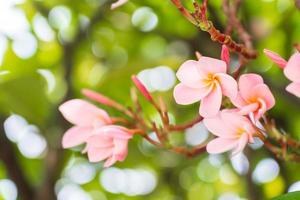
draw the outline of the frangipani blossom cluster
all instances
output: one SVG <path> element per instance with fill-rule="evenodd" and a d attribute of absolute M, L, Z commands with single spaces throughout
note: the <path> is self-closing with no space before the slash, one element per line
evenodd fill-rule
<path fill-rule="evenodd" d="M 187 60 L 179 68 L 176 74 L 180 82 L 174 89 L 174 98 L 177 104 L 186 105 L 200 102 L 199 115 L 192 123 L 185 125 L 172 125 L 169 120 L 166 105 L 162 100 L 158 103 L 152 95 L 136 76 L 132 76 L 132 81 L 147 101 L 152 104 L 159 114 L 163 124 L 163 128 L 158 128 L 154 122 L 146 122 L 141 113 L 142 109 L 135 90 L 131 90 L 131 96 L 135 109 L 127 107 L 99 93 L 89 90 L 83 90 L 83 94 L 91 100 L 113 108 L 124 114 L 128 118 L 113 118 L 107 112 L 84 100 L 78 99 L 70 100 L 61 105 L 59 109 L 65 118 L 74 125 L 63 135 L 62 144 L 64 148 L 70 148 L 84 144 L 83 153 L 87 153 L 90 162 L 97 162 L 105 160 L 104 167 L 108 167 L 119 161 L 123 161 L 128 153 L 128 141 L 137 133 L 159 148 L 163 147 L 167 132 L 182 131 L 201 121 L 216 138 L 203 145 L 191 150 L 180 147 L 167 147 L 172 151 L 189 156 L 201 152 L 205 148 L 208 153 L 216 154 L 231 151 L 233 156 L 240 153 L 248 143 L 254 143 L 254 136 L 264 140 L 269 136 L 260 122 L 267 111 L 274 107 L 275 99 L 271 91 L 260 75 L 253 73 L 240 74 L 237 78 L 229 71 L 230 57 L 228 47 L 222 46 L 221 59 L 202 56 L 198 54 L 198 60 Z M 300 86 L 299 62 L 300 54 L 296 53 L 287 61 L 271 51 L 264 52 L 277 64 L 283 68 L 286 76 L 293 81 L 286 89 L 295 95 L 299 94 L 298 86 Z M 160 141 L 153 141 L 148 135 L 152 130 Z"/>
<path fill-rule="evenodd" d="M 222 54 L 221 56 L 222 60 L 206 57 L 200 57 L 198 61 L 194 61 L 190 60 L 183 63 L 177 72 L 177 76 L 180 82 L 174 89 L 174 97 L 177 103 L 182 105 L 191 104 L 201 100 L 200 110 L 199 113 L 204 119 L 204 124 L 217 138 L 211 141 L 207 146 L 208 153 L 221 153 L 233 149 L 233 155 L 242 151 L 248 142 L 253 142 L 253 138 L 257 132 L 254 124 L 264 115 L 266 111 L 272 108 L 275 104 L 275 100 L 268 86 L 264 82 L 262 77 L 256 74 L 243 74 L 239 79 L 237 84 L 235 79 L 226 73 L 228 71 L 229 55 L 226 51 L 226 47 L 223 46 Z M 222 103 L 222 96 L 228 97 L 232 103 L 237 108 L 233 109 L 220 111 Z M 251 121 L 250 115 L 254 116 L 254 122 Z"/>
<path fill-rule="evenodd" d="M 126 158 L 127 154 L 127 150 L 128 140 L 132 138 L 132 133 L 127 129 L 121 126 L 116 125 L 112 125 L 113 120 L 107 113 L 107 112 L 93 105 L 86 101 L 79 99 L 74 99 L 66 102 L 59 107 L 59 109 L 63 115 L 68 121 L 74 125 L 73 127 L 66 131 L 64 135 L 62 140 L 62 144 L 64 148 L 71 148 L 82 144 L 86 144 L 86 146 L 82 153 L 87 152 L 89 160 L 92 162 L 98 162 L 106 159 L 104 166 L 108 167 L 112 165 L 117 161 L 122 161 Z"/>

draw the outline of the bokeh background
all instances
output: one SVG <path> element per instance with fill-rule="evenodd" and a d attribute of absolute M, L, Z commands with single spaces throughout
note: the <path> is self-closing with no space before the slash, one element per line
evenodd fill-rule
<path fill-rule="evenodd" d="M 63 133 L 70 126 L 61 116 L 57 109 L 62 102 L 72 98 L 83 98 L 80 92 L 81 88 L 90 88 L 109 96 L 125 105 L 131 106 L 129 91 L 132 86 L 130 76 L 135 73 L 155 96 L 162 96 L 168 105 L 173 123 L 185 122 L 197 115 L 199 105 L 183 106 L 176 105 L 172 97 L 172 89 L 176 82 L 175 73 L 182 62 L 188 59 L 195 59 L 194 52 L 199 51 L 204 55 L 218 58 L 220 54 L 220 45 L 213 43 L 206 33 L 200 32 L 183 18 L 172 4 L 166 0 L 133 0 L 124 6 L 113 11 L 108 8 L 113 1 L 97 0 L 0 0 L 0 120 L 1 125 L 0 142 L 0 199 L 11 200 L 20 199 L 31 200 L 35 199 L 84 200 L 237 200 L 247 199 L 254 200 L 268 199 L 290 191 L 300 190 L 300 164 L 279 161 L 264 149 L 261 142 L 257 141 L 242 154 L 232 158 L 227 155 L 209 155 L 205 154 L 189 159 L 164 150 L 158 150 L 137 136 L 130 142 L 128 159 L 124 162 L 103 170 L 102 163 L 91 164 L 80 153 L 81 147 L 70 150 L 62 150 L 60 140 Z M 249 63 L 247 71 L 257 72 L 263 76 L 275 95 L 277 103 L 269 114 L 276 119 L 277 124 L 296 139 L 300 139 L 300 100 L 285 92 L 284 88 L 288 82 L 280 70 L 261 54 L 263 47 L 276 51 L 286 58 L 293 53 L 293 43 L 300 42 L 300 13 L 292 0 L 244 0 L 240 9 L 239 17 L 253 38 L 255 47 L 260 53 L 258 59 Z M 174 134 L 171 139 L 172 144 L 194 146 L 203 143 L 210 135 L 202 124 L 200 123 L 180 134 Z M 214 0 L 209 3 L 209 17 L 221 31 L 226 27 L 226 19 L 221 8 L 221 0 Z M 158 116 L 147 103 L 143 102 L 144 109 L 149 119 L 158 121 Z M 237 63 L 237 58 L 232 54 L 232 71 Z M 121 116 L 115 111 L 107 109 L 113 116 Z M 186 0 L 186 5 L 191 7 L 191 0 Z"/>

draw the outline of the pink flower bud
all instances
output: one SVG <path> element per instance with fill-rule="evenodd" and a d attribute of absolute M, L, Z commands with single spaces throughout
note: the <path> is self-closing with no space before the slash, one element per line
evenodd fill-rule
<path fill-rule="evenodd" d="M 278 54 L 267 49 L 264 49 L 264 52 L 267 57 L 268 57 L 276 64 L 281 68 L 283 68 L 287 65 L 287 61 L 280 56 Z"/>
<path fill-rule="evenodd" d="M 131 78 L 135 85 L 145 98 L 151 102 L 153 102 L 153 99 L 150 93 L 149 92 L 139 79 L 134 75 Z"/>
<path fill-rule="evenodd" d="M 91 90 L 87 89 L 83 89 L 82 92 L 83 95 L 90 99 L 100 103 L 104 105 L 111 106 L 113 106 L 115 104 L 114 101 L 113 101 L 107 97 L 101 94 Z"/>
<path fill-rule="evenodd" d="M 230 61 L 230 55 L 228 47 L 226 45 L 222 45 L 221 58 L 224 62 L 226 62 L 227 65 L 229 65 Z"/>

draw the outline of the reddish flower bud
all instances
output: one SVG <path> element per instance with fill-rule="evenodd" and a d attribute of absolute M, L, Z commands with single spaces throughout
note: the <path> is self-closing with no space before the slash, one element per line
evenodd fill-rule
<path fill-rule="evenodd" d="M 132 75 L 132 77 L 131 77 L 133 82 L 134 82 L 135 85 L 145 98 L 151 102 L 153 102 L 153 99 L 150 93 L 149 92 L 139 79 L 134 75 Z"/>

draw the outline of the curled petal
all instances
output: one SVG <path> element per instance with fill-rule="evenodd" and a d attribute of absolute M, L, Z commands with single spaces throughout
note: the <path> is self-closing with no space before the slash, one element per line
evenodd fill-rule
<path fill-rule="evenodd" d="M 220 85 L 217 83 L 216 83 L 214 88 L 210 91 L 210 93 L 201 100 L 201 103 L 199 112 L 201 116 L 206 117 L 212 117 L 218 114 L 219 111 L 221 106 L 222 100 L 222 93 Z"/>
<path fill-rule="evenodd" d="M 297 83 L 293 82 L 289 84 L 286 88 L 287 91 L 296 96 L 300 98 L 300 83 Z"/>
<path fill-rule="evenodd" d="M 243 98 L 239 92 L 236 97 L 237 98 L 234 98 L 230 99 L 234 106 L 237 106 L 235 107 L 240 108 L 246 105 L 247 105 L 247 103 Z"/>
<path fill-rule="evenodd" d="M 271 109 L 275 104 L 275 99 L 269 88 L 266 84 L 262 84 L 258 85 L 253 88 L 252 89 L 250 93 L 252 98 L 256 98 L 257 100 L 261 99 L 266 105 L 267 109 Z"/>
<path fill-rule="evenodd" d="M 205 77 L 205 75 L 200 73 L 200 71 L 198 68 L 200 67 L 198 61 L 190 60 L 188 60 L 182 64 L 176 74 L 177 77 L 183 84 L 192 88 L 199 88 L 203 87 L 203 84 L 202 79 L 206 78 Z"/>
<path fill-rule="evenodd" d="M 285 76 L 291 80 L 291 81 L 298 82 L 300 83 L 300 53 L 296 52 L 298 53 L 293 54 L 291 58 L 289 60 L 285 68 L 284 67 L 284 72 Z"/>
<path fill-rule="evenodd" d="M 268 57 L 276 64 L 281 68 L 284 68 L 286 65 L 287 63 L 288 62 L 276 53 L 267 49 L 264 49 L 264 52 L 267 57 Z"/>
<path fill-rule="evenodd" d="M 219 81 L 222 91 L 223 94 L 231 99 L 235 99 L 237 95 L 238 90 L 237 85 L 237 83 L 235 79 L 229 75 L 222 73 L 217 73 L 216 76 Z"/>
<path fill-rule="evenodd" d="M 111 121 L 106 111 L 102 110 L 86 101 L 78 99 L 74 99 L 66 102 L 59 107 L 60 111 L 67 120 L 72 123 L 79 126 L 93 126 L 96 120 L 98 125 L 102 125 L 110 123 Z"/>
<path fill-rule="evenodd" d="M 191 88 L 181 83 L 179 83 L 174 89 L 174 96 L 176 103 L 182 105 L 186 105 L 194 103 L 201 100 L 203 97 L 207 96 L 210 91 L 211 91 L 211 87 L 195 88 Z"/>
<path fill-rule="evenodd" d="M 251 94 L 250 93 L 251 89 L 257 85 L 262 84 L 264 83 L 263 79 L 260 75 L 256 74 L 244 74 L 240 76 L 239 81 L 239 87 L 240 93 L 242 97 L 242 98 L 246 100 L 251 98 Z"/>
<path fill-rule="evenodd" d="M 128 2 L 128 0 L 118 0 L 118 1 L 112 4 L 111 7 L 112 10 L 117 8 L 118 7 L 119 7 Z"/>
<path fill-rule="evenodd" d="M 257 103 L 253 103 L 246 105 L 242 107 L 241 108 L 238 112 L 238 114 L 243 115 L 249 115 L 247 114 L 255 112 L 259 107 L 259 104 Z"/>
<path fill-rule="evenodd" d="M 208 143 L 206 148 L 208 153 L 213 154 L 217 154 L 225 152 L 230 150 L 236 147 L 238 143 L 238 140 L 234 139 L 216 138 Z"/>
<path fill-rule="evenodd" d="M 87 138 L 91 136 L 92 132 L 92 128 L 88 127 L 81 127 L 75 126 L 67 130 L 62 139 L 62 144 L 63 148 L 71 148 L 84 143 L 86 142 Z"/>

